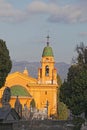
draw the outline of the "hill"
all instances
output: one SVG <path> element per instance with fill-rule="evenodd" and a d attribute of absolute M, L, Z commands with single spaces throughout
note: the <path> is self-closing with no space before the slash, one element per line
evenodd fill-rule
<path fill-rule="evenodd" d="M 25 68 L 25 66 L 28 70 L 30 76 L 37 78 L 38 70 L 39 66 L 40 68 L 41 66 L 40 62 L 35 62 L 21 61 L 15 62 L 17 61 L 13 61 L 12 64 L 12 68 L 11 73 L 16 71 L 23 72 L 23 71 Z M 65 80 L 67 75 L 68 69 L 70 66 L 69 64 L 63 62 L 59 62 L 55 64 L 55 66 L 57 69 L 57 71 L 60 76 L 63 82 L 64 78 Z"/>

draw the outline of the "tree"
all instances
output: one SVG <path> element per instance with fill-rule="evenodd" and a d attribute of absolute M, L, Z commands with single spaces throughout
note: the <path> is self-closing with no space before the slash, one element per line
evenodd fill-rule
<path fill-rule="evenodd" d="M 30 103 L 30 106 L 33 108 L 37 107 L 36 106 L 35 100 L 33 98 Z"/>
<path fill-rule="evenodd" d="M 62 102 L 60 102 L 59 98 L 60 88 L 62 84 L 62 81 L 60 76 L 59 75 L 58 73 L 57 75 L 57 80 L 58 86 L 57 99 L 58 97 L 57 102 L 57 109 L 58 119 L 62 120 L 66 120 L 68 117 L 68 110 L 66 105 Z"/>
<path fill-rule="evenodd" d="M 57 75 L 57 81 L 59 88 L 61 86 L 62 82 L 61 78 L 60 77 L 58 73 Z"/>
<path fill-rule="evenodd" d="M 68 107 L 71 110 L 72 114 L 77 116 L 83 114 L 81 113 L 85 113 L 85 117 L 87 118 L 87 46 L 86 48 L 82 42 L 79 47 L 78 45 L 76 49 L 78 56 L 77 54 L 77 59 L 75 63 L 70 67 L 67 75 L 67 80 L 65 81 L 64 82 L 60 88 L 60 101 L 64 102 Z"/>
<path fill-rule="evenodd" d="M 5 41 L 4 41 L 0 39 L 0 88 L 4 85 L 6 78 L 11 69 L 12 65 L 11 59 L 10 58 L 8 49 L 7 49 Z"/>
<path fill-rule="evenodd" d="M 79 47 L 77 44 L 76 50 L 78 55 L 76 60 L 77 62 L 77 64 L 82 65 L 87 65 L 87 47 L 83 44 L 85 43 L 81 42 Z"/>
<path fill-rule="evenodd" d="M 59 102 L 58 105 L 58 114 L 59 112 L 58 119 L 61 120 L 67 120 L 68 116 L 68 111 L 67 107 L 63 102 Z"/>

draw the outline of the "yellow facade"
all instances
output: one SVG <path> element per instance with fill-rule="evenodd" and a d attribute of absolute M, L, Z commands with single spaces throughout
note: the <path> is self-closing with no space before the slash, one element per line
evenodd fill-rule
<path fill-rule="evenodd" d="M 11 97 L 10 103 L 13 108 L 16 100 L 16 97 L 19 96 L 20 104 L 21 102 L 23 108 L 25 103 L 29 109 L 30 107 L 30 102 L 34 99 L 36 106 L 36 108 L 40 110 L 46 107 L 46 103 L 48 102 L 48 114 L 49 116 L 55 114 L 57 114 L 57 92 L 58 88 L 57 79 L 57 70 L 55 68 L 55 64 L 54 57 L 51 51 L 52 48 L 48 45 L 44 48 L 41 60 L 41 68 L 38 69 L 38 78 L 36 79 L 30 76 L 26 68 L 24 69 L 23 73 L 17 72 L 16 72 L 9 74 L 7 78 L 6 77 L 6 82 L 4 87 L 1 89 L 0 90 L 0 99 L 2 96 L 3 92 L 5 88 L 5 86 L 8 86 L 12 89 L 16 89 L 19 85 L 22 91 L 23 88 L 25 92 L 26 89 L 27 95 L 18 95 L 18 93 L 14 95 L 14 93 Z M 15 90 L 16 92 L 18 91 L 16 90 Z M 47 52 L 48 50 L 48 54 Z"/>

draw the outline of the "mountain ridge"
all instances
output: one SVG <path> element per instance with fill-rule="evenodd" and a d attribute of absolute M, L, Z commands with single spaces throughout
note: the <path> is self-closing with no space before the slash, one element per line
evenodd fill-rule
<path fill-rule="evenodd" d="M 35 60 L 35 62 L 21 61 L 12 61 L 12 66 L 11 73 L 18 71 L 21 72 L 23 72 L 26 66 L 27 70 L 28 68 L 29 75 L 35 78 L 39 77 L 38 76 L 37 73 L 38 75 L 38 68 L 42 66 L 41 65 L 40 62 L 36 62 Z M 57 69 L 58 74 L 59 74 L 61 79 L 62 79 L 63 82 L 64 80 L 65 79 L 67 78 L 67 73 L 70 66 L 71 65 L 64 62 L 56 62 L 55 65 L 56 70 Z"/>

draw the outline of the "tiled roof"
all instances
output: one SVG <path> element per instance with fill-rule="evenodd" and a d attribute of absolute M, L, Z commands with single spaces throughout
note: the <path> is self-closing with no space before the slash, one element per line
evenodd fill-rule
<path fill-rule="evenodd" d="M 53 54 L 52 48 L 50 46 L 46 46 L 43 51 L 42 56 L 42 57 L 49 56 L 53 56 L 51 57 L 55 56 Z"/>
<path fill-rule="evenodd" d="M 16 86 L 12 86 L 11 89 L 11 96 L 24 96 L 31 97 L 30 93 L 23 87 L 19 85 L 14 85 Z"/>

